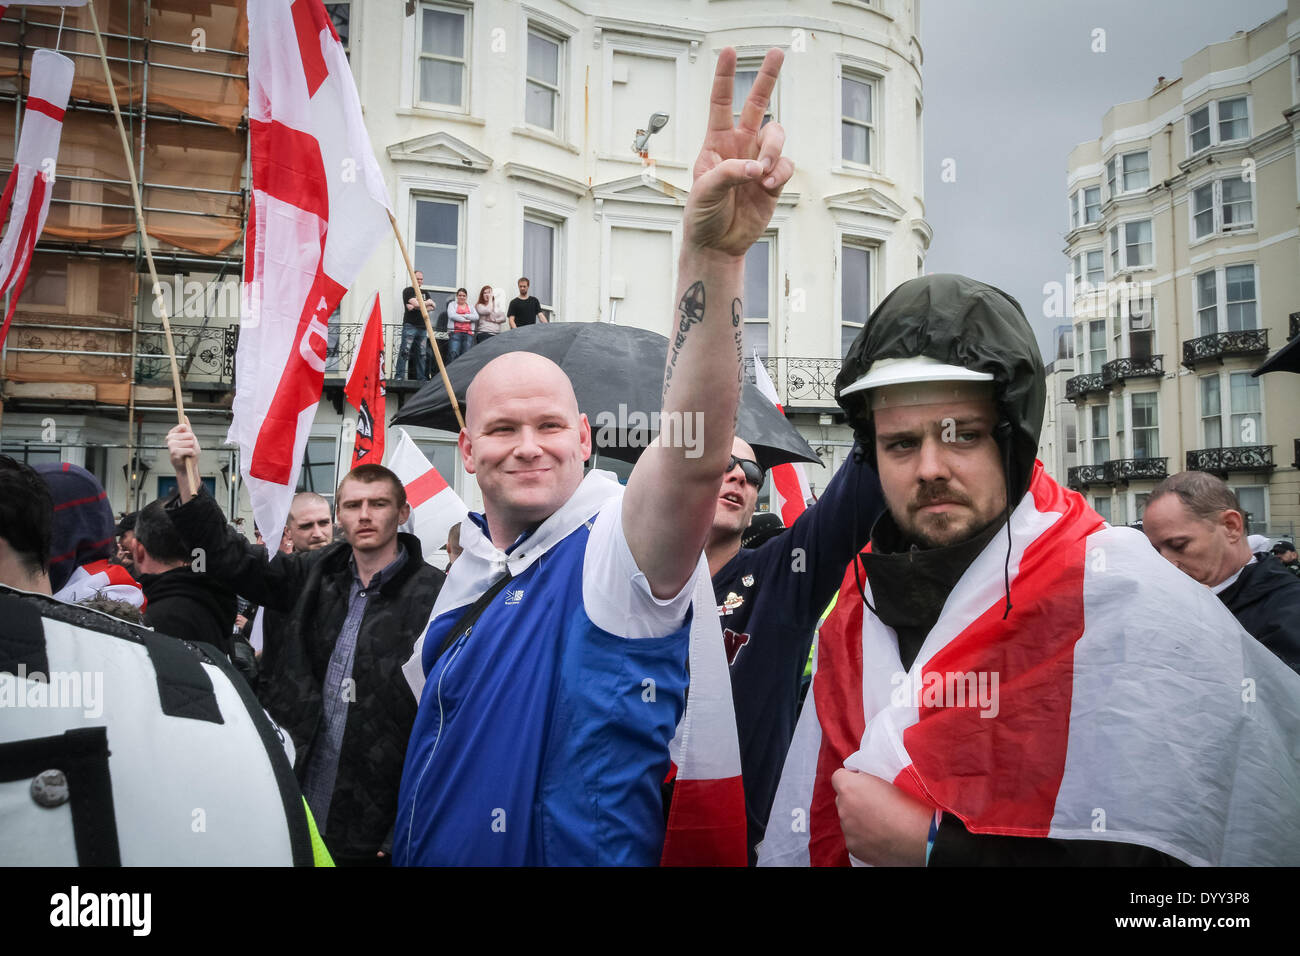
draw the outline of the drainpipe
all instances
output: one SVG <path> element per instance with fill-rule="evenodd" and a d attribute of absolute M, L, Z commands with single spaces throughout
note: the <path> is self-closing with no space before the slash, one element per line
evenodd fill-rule
<path fill-rule="evenodd" d="M 1169 473 L 1176 473 L 1183 470 L 1182 464 L 1185 460 L 1185 450 L 1193 446 L 1187 441 L 1183 399 L 1183 368 L 1180 360 L 1183 335 L 1177 283 L 1176 242 L 1176 226 L 1174 208 L 1172 142 L 1173 122 L 1166 125 L 1166 150 L 1170 165 L 1171 176 L 1162 184 L 1167 191 L 1170 204 L 1170 234 L 1171 282 L 1173 298 L 1175 336 L 1175 350 L 1172 356 L 1179 423 L 1178 433 L 1180 441 L 1178 452 L 1179 456 Z M 1193 424 L 1196 417 L 1193 413 Z"/>

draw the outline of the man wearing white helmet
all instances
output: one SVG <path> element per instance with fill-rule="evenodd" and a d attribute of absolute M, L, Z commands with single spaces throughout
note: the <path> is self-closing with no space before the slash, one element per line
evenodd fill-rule
<path fill-rule="evenodd" d="M 837 382 L 838 399 L 880 478 L 887 509 L 872 528 L 869 548 L 854 561 L 819 637 L 817 671 L 769 818 L 808 823 L 767 830 L 759 865 L 828 865 L 1300 863 L 1300 767 L 1289 743 L 1300 733 L 1300 680 L 1245 633 L 1218 602 L 1154 554 L 1139 531 L 1109 527 L 1078 495 L 1057 485 L 1034 459 L 1045 405 L 1044 372 L 1034 335 L 1017 303 L 998 289 L 960 276 L 934 275 L 904 283 L 882 302 L 849 352 Z"/>

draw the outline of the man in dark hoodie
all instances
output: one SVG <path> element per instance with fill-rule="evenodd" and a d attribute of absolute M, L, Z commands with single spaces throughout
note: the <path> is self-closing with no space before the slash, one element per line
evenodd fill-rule
<path fill-rule="evenodd" d="M 1247 539 L 1244 511 L 1232 490 L 1219 477 L 1200 471 L 1184 471 L 1162 481 L 1150 494 L 1142 530 L 1159 553 L 1186 574 L 1212 590 L 1247 631 L 1291 667 L 1300 673 L 1300 581 L 1280 562 L 1266 552 L 1252 555 Z"/>
<path fill-rule="evenodd" d="M 760 864 L 838 865 L 1267 863 L 1300 861 L 1300 762 L 1291 754 L 1300 716 L 1293 704 L 1300 681 L 1239 627 L 1213 596 L 1158 559 L 1138 531 L 1108 527 L 1080 496 L 1057 485 L 1034 459 L 1046 401 L 1044 372 L 1034 334 L 1016 302 L 998 289 L 960 276 L 934 275 L 903 283 L 879 305 L 849 352 L 837 381 L 837 398 L 878 473 L 887 508 L 871 531 L 870 550 L 853 563 L 818 640 L 817 669 L 759 852 Z"/>
<path fill-rule="evenodd" d="M 162 499 L 151 503 L 138 513 L 133 539 L 129 545 L 146 601 L 145 622 L 159 632 L 170 636 L 210 643 L 229 656 L 237 603 L 234 592 L 213 577 L 197 571 L 192 564 L 196 559 L 170 520 Z"/>

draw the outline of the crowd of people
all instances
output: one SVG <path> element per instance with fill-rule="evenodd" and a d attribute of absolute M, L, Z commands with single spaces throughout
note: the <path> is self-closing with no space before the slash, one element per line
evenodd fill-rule
<path fill-rule="evenodd" d="M 342 477 L 331 510 L 319 496 L 298 495 L 275 552 L 242 536 L 190 471 L 202 451 L 188 424 L 166 436 L 177 492 L 119 523 L 116 544 L 102 488 L 74 465 L 46 477 L 0 457 L 0 587 L 76 600 L 124 597 L 155 631 L 240 657 L 237 614 L 260 628 L 260 662 L 244 676 L 288 742 L 297 784 L 334 862 L 357 865 L 651 865 L 662 861 L 902 865 L 1300 863 L 1300 636 L 1294 547 L 1251 554 L 1242 508 L 1221 480 L 1198 472 L 1174 475 L 1151 494 L 1142 531 L 1112 527 L 1035 461 L 1047 390 L 1036 339 L 1018 303 L 997 288 L 956 275 L 927 276 L 901 284 L 874 311 L 846 358 L 835 388 L 856 445 L 820 498 L 788 528 L 754 526 L 755 506 L 772 460 L 736 431 L 743 354 L 734 305 L 742 294 L 744 253 L 763 234 L 792 170 L 779 124 L 761 122 L 783 58 L 770 52 L 736 121 L 731 108 L 735 52 L 723 50 L 712 90 L 710 122 L 684 215 L 675 330 L 666 358 L 663 418 L 700 414 L 703 448 L 681 449 L 665 435 L 645 449 L 623 488 L 611 473 L 588 469 L 592 431 L 565 373 L 545 357 L 517 350 L 487 362 L 469 385 L 459 453 L 484 503 L 452 531 L 447 574 L 425 563 L 423 542 L 400 530 L 411 514 L 403 483 L 383 465 L 361 464 Z M 452 336 L 474 332 L 463 289 L 449 306 Z M 817 633 L 817 676 L 801 710 L 802 674 Z M 726 675 L 721 699 L 708 683 L 710 654 Z M 952 676 L 969 680 L 970 697 L 952 698 Z"/>
<path fill-rule="evenodd" d="M 498 302 L 498 291 L 488 284 L 479 289 L 476 301 L 470 302 L 468 290 L 460 287 L 440 308 L 430 292 L 423 287 L 424 274 L 417 270 L 414 275 L 418 287 L 408 286 L 402 291 L 403 319 L 402 334 L 394 378 L 421 381 L 432 378 L 435 367 L 420 305 L 421 299 L 432 323 L 435 338 L 445 365 L 475 346 L 505 331 L 551 320 L 538 298 L 530 293 L 530 279 L 521 276 L 517 282 L 518 293 L 503 309 Z"/>

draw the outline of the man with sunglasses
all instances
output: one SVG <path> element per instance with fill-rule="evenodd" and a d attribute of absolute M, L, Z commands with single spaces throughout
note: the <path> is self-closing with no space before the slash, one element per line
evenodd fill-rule
<path fill-rule="evenodd" d="M 856 551 L 867 543 L 870 529 L 885 506 L 875 470 L 852 454 L 822 494 L 789 528 L 755 548 L 741 547 L 742 534 L 749 527 L 766 472 L 752 446 L 736 437 L 718 498 L 706 552 L 730 669 L 745 791 L 750 865 L 756 861 L 755 847 L 764 834 L 772 801 L 797 718 L 801 681 L 817 622 L 835 594 Z"/>

